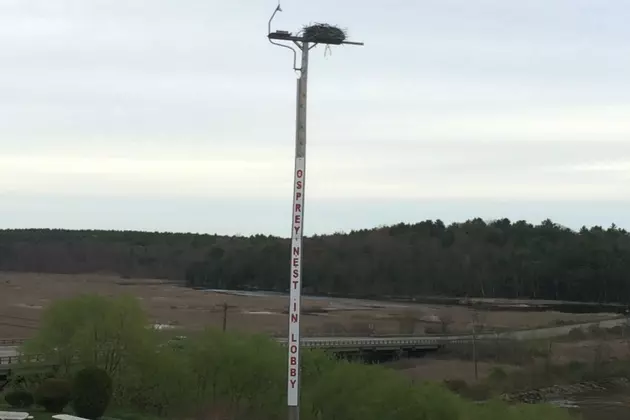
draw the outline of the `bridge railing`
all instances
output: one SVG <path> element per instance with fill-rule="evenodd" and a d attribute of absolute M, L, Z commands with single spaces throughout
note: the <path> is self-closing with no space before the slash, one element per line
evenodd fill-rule
<path fill-rule="evenodd" d="M 314 339 L 301 339 L 301 347 L 306 348 L 323 348 L 328 349 L 354 347 L 363 348 L 403 347 L 435 347 L 440 344 L 438 340 L 430 340 L 398 338 L 397 339 L 371 338 L 342 338 L 329 340 L 320 338 Z M 283 346 L 288 346 L 287 339 L 278 341 Z"/>
<path fill-rule="evenodd" d="M 4 356 L 0 356 L 0 366 L 5 365 L 12 365 L 30 363 L 44 362 L 44 356 L 39 354 L 37 355 L 20 355 Z"/>
<path fill-rule="evenodd" d="M 433 340 L 449 339 L 456 337 L 472 337 L 472 334 L 468 333 L 454 334 L 427 334 L 423 335 L 415 334 L 376 334 L 344 333 L 342 334 L 301 334 L 301 339 L 304 340 L 310 339 L 315 340 L 320 340 L 344 338 L 381 339 L 385 340 L 390 339 L 397 339 L 402 338 L 416 340 Z M 269 336 L 278 341 L 286 341 L 288 335 L 286 334 L 273 334 Z M 478 333 L 477 338 L 481 339 L 485 337 L 500 335 L 500 333 L 490 332 L 486 332 L 482 333 Z"/>

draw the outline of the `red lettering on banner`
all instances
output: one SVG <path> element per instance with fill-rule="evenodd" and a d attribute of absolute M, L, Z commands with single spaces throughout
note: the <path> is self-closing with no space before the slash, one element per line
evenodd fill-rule
<path fill-rule="evenodd" d="M 288 373 L 289 393 L 288 400 L 289 404 L 295 404 L 297 397 L 296 390 L 298 386 L 299 368 L 300 339 L 299 324 L 300 310 L 299 293 L 301 286 L 301 265 L 302 243 L 301 239 L 303 232 L 303 218 L 305 179 L 304 161 L 298 158 L 295 163 L 296 167 L 294 174 L 294 189 L 292 238 L 291 243 L 291 277 L 290 282 L 293 286 L 290 293 L 289 320 Z"/>

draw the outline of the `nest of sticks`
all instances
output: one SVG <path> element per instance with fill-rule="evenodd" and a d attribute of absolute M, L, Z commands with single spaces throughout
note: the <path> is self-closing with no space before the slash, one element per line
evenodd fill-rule
<path fill-rule="evenodd" d="M 347 39 L 347 35 L 346 31 L 336 26 L 327 24 L 315 23 L 317 24 L 310 25 L 303 28 L 302 36 L 306 42 L 314 43 L 327 44 L 340 45 Z"/>

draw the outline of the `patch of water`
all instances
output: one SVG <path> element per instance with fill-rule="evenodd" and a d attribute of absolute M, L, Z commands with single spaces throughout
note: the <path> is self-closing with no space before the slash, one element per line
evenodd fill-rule
<path fill-rule="evenodd" d="M 251 315 L 277 315 L 279 314 L 271 311 L 243 311 L 244 314 Z"/>
<path fill-rule="evenodd" d="M 328 301 L 329 306 L 334 306 L 340 310 L 357 309 L 393 308 L 404 308 L 410 306 L 405 304 L 392 302 L 376 301 L 346 298 L 334 298 L 327 296 L 316 296 L 303 294 L 302 297 L 308 299 L 316 301 Z M 288 296 L 288 294 L 284 293 L 269 291 L 244 291 L 220 289 L 204 289 L 204 291 L 238 296 L 255 297 L 269 297 Z"/>
<path fill-rule="evenodd" d="M 18 307 L 30 309 L 43 309 L 43 306 L 37 305 L 28 304 L 22 303 L 18 303 L 13 305 L 13 306 Z"/>
<path fill-rule="evenodd" d="M 153 324 L 153 329 L 158 330 L 174 329 L 178 327 L 173 325 L 167 324 Z"/>

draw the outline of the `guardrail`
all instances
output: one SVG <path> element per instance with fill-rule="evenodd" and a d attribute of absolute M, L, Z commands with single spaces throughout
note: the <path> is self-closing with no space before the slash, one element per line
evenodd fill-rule
<path fill-rule="evenodd" d="M 319 338 L 314 338 L 310 337 L 301 339 L 301 347 L 310 348 L 324 348 L 328 349 L 353 347 L 366 348 L 401 347 L 407 346 L 414 347 L 436 347 L 440 344 L 436 339 L 408 338 L 386 338 L 368 337 L 364 338 L 360 337 L 346 337 L 333 339 Z M 284 346 L 288 343 L 287 339 L 278 339 L 277 342 Z"/>
<path fill-rule="evenodd" d="M 35 363 L 44 361 L 44 355 L 32 355 L 28 356 L 24 355 L 15 355 L 11 356 L 0 356 L 0 366 L 9 365 L 13 365 L 27 363 Z"/>

